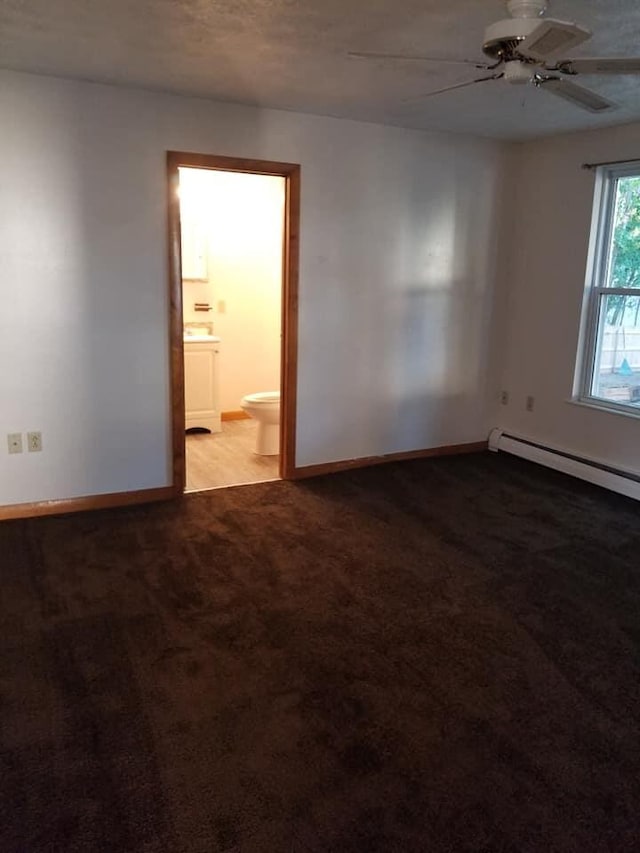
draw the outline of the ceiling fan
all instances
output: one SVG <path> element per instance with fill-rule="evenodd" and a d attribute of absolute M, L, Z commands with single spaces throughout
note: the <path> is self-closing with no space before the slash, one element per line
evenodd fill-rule
<path fill-rule="evenodd" d="M 433 57 L 400 55 L 364 52 L 349 52 L 350 58 L 407 60 L 467 65 L 491 74 L 426 93 L 422 97 L 429 97 L 480 83 L 502 79 L 512 84 L 532 84 L 591 112 L 598 113 L 614 108 L 616 104 L 596 93 L 573 82 L 569 79 L 581 74 L 640 74 L 640 57 L 622 58 L 605 57 L 593 58 L 557 59 L 558 55 L 591 38 L 592 32 L 578 24 L 545 17 L 549 0 L 507 0 L 506 5 L 511 17 L 492 24 L 485 30 L 482 50 L 490 61 L 437 59 Z"/>

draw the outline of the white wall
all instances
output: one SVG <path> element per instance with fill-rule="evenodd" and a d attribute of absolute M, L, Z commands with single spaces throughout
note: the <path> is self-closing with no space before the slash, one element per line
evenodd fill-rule
<path fill-rule="evenodd" d="M 180 169 L 181 212 L 188 208 L 185 227 L 195 219 L 206 240 L 208 282 L 183 281 L 183 313 L 185 322 L 213 322 L 213 332 L 221 337 L 219 368 L 221 412 L 239 411 L 242 397 L 249 393 L 280 389 L 282 272 L 285 187 L 282 177 L 190 169 Z M 194 312 L 194 303 L 208 301 L 213 309 L 210 313 Z"/>
<path fill-rule="evenodd" d="M 505 340 L 503 352 L 502 387 L 510 392 L 510 403 L 506 407 L 495 405 L 495 421 L 502 429 L 640 473 L 638 454 L 639 420 L 568 403 L 572 394 L 590 231 L 595 173 L 580 169 L 582 163 L 638 158 L 639 154 L 640 123 L 611 129 L 571 134 L 517 146 L 513 152 L 510 171 L 511 203 L 505 210 L 511 232 L 504 246 L 504 293 L 508 301 L 504 317 Z M 534 412 L 525 412 L 525 396 L 535 396 Z"/>
<path fill-rule="evenodd" d="M 431 134 L 2 71 L 0 75 L 0 114 L 8 118 L 0 135 L 0 259 L 4 300 L 0 323 L 0 351 L 5 367 L 0 378 L 0 433 L 41 429 L 45 448 L 41 454 L 0 455 L 0 504 L 163 486 L 170 481 L 170 443 L 167 326 L 165 153 L 167 149 L 298 162 L 302 164 L 302 210 L 297 464 L 301 465 L 485 439 L 489 425 L 489 392 L 497 383 L 488 373 L 497 209 L 504 146 L 471 138 Z"/>

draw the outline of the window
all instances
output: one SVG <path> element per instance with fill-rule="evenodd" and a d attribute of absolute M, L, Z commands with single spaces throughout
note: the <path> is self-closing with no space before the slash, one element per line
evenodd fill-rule
<path fill-rule="evenodd" d="M 640 163 L 599 167 L 597 174 L 590 256 L 590 277 L 581 347 L 581 368 L 579 372 L 579 400 L 606 408 L 640 414 Z"/>

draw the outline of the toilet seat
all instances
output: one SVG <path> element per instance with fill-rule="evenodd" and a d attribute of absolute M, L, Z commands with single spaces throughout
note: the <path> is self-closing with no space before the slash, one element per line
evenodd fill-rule
<path fill-rule="evenodd" d="M 269 392 L 259 392 L 246 395 L 243 399 L 248 403 L 255 405 L 279 403 L 280 401 L 280 391 L 271 391 Z"/>

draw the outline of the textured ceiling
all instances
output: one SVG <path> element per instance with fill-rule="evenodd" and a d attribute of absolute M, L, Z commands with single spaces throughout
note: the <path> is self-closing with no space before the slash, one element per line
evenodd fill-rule
<path fill-rule="evenodd" d="M 521 139 L 568 131 L 640 120 L 640 77 L 581 77 L 579 81 L 621 105 L 606 115 L 594 116 L 531 86 L 519 87 L 498 81 L 421 100 L 417 95 L 475 77 L 463 66 L 348 59 L 347 51 L 380 51 L 482 59 L 481 46 L 485 25 L 506 16 L 504 0 L 201 0 L 0 0 L 0 67 L 161 90 L 222 100 L 427 129 L 450 130 L 508 139 Z M 640 55 L 640 3 L 636 0 L 551 0 L 549 14 L 585 24 L 595 36 L 571 55 Z"/>

